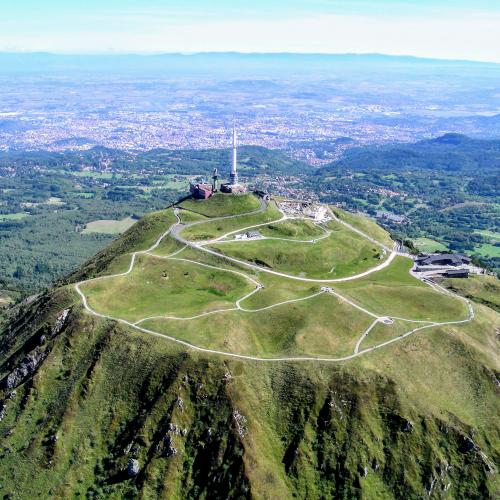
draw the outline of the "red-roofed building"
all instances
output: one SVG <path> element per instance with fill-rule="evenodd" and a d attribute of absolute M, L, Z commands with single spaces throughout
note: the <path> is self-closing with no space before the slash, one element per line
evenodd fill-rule
<path fill-rule="evenodd" d="M 206 199 L 210 198 L 213 194 L 213 190 L 212 186 L 208 184 L 198 183 L 190 183 L 190 192 L 194 198 L 199 199 Z"/>

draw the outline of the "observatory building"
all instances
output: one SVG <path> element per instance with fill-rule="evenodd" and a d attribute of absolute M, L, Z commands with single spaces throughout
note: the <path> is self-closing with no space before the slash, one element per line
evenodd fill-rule
<path fill-rule="evenodd" d="M 238 183 L 237 162 L 237 136 L 236 131 L 233 127 L 232 136 L 232 158 L 230 175 L 230 179 L 229 183 L 221 184 L 220 189 L 222 192 L 229 193 L 241 193 L 246 192 L 246 187 Z"/>

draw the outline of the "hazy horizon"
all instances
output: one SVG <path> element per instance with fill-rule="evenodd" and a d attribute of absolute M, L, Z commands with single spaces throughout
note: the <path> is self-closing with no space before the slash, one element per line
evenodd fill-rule
<path fill-rule="evenodd" d="M 495 61 L 453 58 L 430 57 L 407 54 L 392 54 L 380 52 L 319 52 L 265 51 L 236 51 L 232 50 L 202 51 L 185 52 L 181 51 L 158 51 L 144 52 L 122 51 L 69 52 L 63 51 L 27 50 L 0 50 L 0 55 L 26 55 L 82 57 L 106 57 L 113 56 L 128 57 L 183 56 L 187 57 L 192 56 L 230 55 L 253 56 L 318 56 L 371 58 L 404 59 L 419 61 L 439 61 L 448 62 L 496 65 L 500 65 L 500 61 Z"/>
<path fill-rule="evenodd" d="M 379 53 L 391 55 L 405 54 L 423 58 L 500 62 L 500 46 L 497 35 L 500 31 L 500 3 L 487 0 L 477 0 L 472 7 L 467 0 L 458 0 L 452 3 L 445 0 L 378 0 L 374 3 L 363 0 L 310 0 L 306 2 L 302 0 L 255 0 L 251 5 L 242 0 L 216 0 L 209 3 L 199 0 L 85 0 L 75 0 L 70 3 L 60 0 L 19 0 L 3 6 L 0 22 L 0 52 L 61 52 L 74 54 L 89 53 L 170 53 L 223 52 L 231 51 L 256 53 Z"/>

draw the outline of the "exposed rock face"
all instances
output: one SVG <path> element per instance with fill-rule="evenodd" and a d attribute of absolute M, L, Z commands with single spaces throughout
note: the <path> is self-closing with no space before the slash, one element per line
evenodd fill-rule
<path fill-rule="evenodd" d="M 237 432 L 240 438 L 244 438 L 248 432 L 247 429 L 246 424 L 247 426 L 247 421 L 246 417 L 241 414 L 236 408 L 233 412 L 233 421 L 234 421 Z"/>
<path fill-rule="evenodd" d="M 134 477 L 138 475 L 140 471 L 140 467 L 139 463 L 137 459 L 131 459 L 128 461 L 127 468 L 127 475 L 130 477 Z"/>
<path fill-rule="evenodd" d="M 183 399 L 179 396 L 177 399 L 176 403 L 180 411 L 184 411 L 184 403 Z"/>
<path fill-rule="evenodd" d="M 46 356 L 46 352 L 42 350 L 36 349 L 34 351 L 30 352 L 12 372 L 8 375 L 4 381 L 4 386 L 8 389 L 13 389 L 20 385 L 25 378 L 34 373 L 45 357 Z"/>
<path fill-rule="evenodd" d="M 170 435 L 166 435 L 164 439 L 165 446 L 166 452 L 166 456 L 169 457 L 176 455 L 177 455 L 178 451 L 176 447 L 173 444 L 173 439 Z"/>
<path fill-rule="evenodd" d="M 475 445 L 473 441 L 469 437 L 465 436 L 464 437 L 459 449 L 461 453 L 466 453 L 475 449 Z"/>
<path fill-rule="evenodd" d="M 55 323 L 52 328 L 51 333 L 51 337 L 53 337 L 57 335 L 61 332 L 65 325 L 69 315 L 70 309 L 66 309 L 62 311 L 62 312 L 58 317 Z"/>
<path fill-rule="evenodd" d="M 43 347 L 47 339 L 45 335 L 41 335 L 39 341 L 39 345 L 26 355 L 12 371 L 7 376 L 3 381 L 3 386 L 9 389 L 13 389 L 19 386 L 25 379 L 34 374 L 34 373 L 48 354 L 48 347 Z M 66 309 L 60 313 L 50 331 L 50 337 L 52 338 L 58 335 L 64 328 L 67 322 L 70 310 Z"/>

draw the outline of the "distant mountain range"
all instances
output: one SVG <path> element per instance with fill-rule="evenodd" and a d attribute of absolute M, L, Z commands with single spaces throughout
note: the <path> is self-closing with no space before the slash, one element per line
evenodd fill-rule
<path fill-rule="evenodd" d="M 416 68 L 433 72 L 450 72 L 460 68 L 467 71 L 487 71 L 500 72 L 500 64 L 457 60 L 445 60 L 422 58 L 410 56 L 395 56 L 380 54 L 333 54 L 259 53 L 214 52 L 187 54 L 173 53 L 150 55 L 128 54 L 77 54 L 29 53 L 5 52 L 0 54 L 0 64 L 4 73 L 65 71 L 72 70 L 107 72 L 113 71 L 130 72 L 144 71 L 155 73 L 167 69 L 172 72 L 185 74 L 216 71 L 240 73 L 262 71 L 276 73 L 298 72 L 304 74 L 316 69 L 329 70 L 341 68 L 351 71 L 373 69 L 383 67 L 392 71 L 410 70 Z"/>

